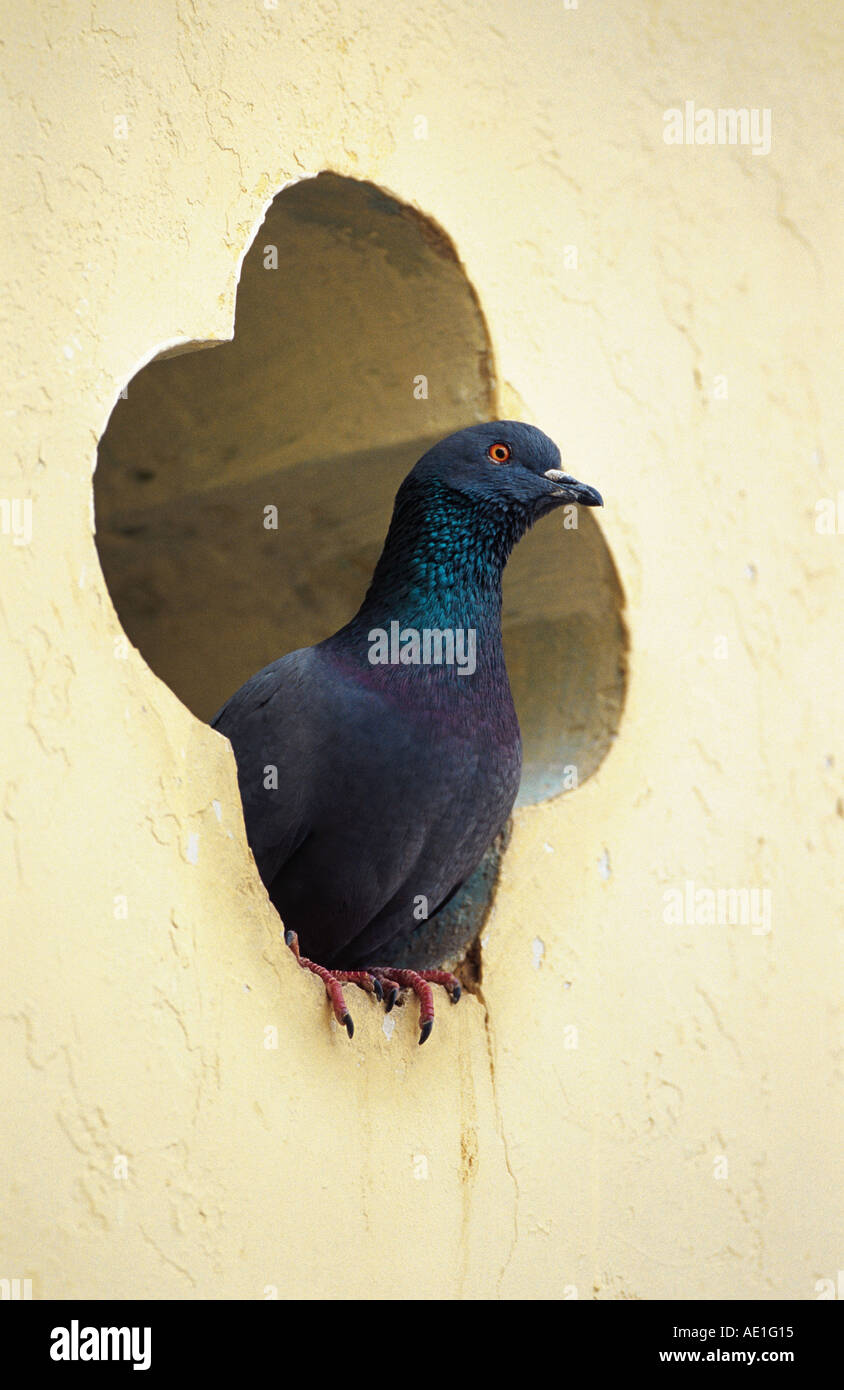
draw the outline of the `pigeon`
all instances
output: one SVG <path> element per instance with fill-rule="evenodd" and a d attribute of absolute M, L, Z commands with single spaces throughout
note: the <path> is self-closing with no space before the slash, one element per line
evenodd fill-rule
<path fill-rule="evenodd" d="M 351 981 L 390 1006 L 410 989 L 420 1000 L 420 1044 L 430 1035 L 434 1019 L 433 984 L 444 986 L 456 1003 L 461 985 L 448 971 L 397 969 L 403 943 L 453 898 L 508 822 L 521 779 L 521 737 L 502 651 L 502 574 L 512 548 L 533 523 L 562 505 L 603 506 L 601 495 L 562 469 L 559 449 L 544 432 L 523 422 L 500 420 L 476 424 L 441 440 L 421 457 L 399 487 L 387 536 L 369 588 L 356 615 L 326 640 L 280 657 L 255 674 L 220 708 L 211 725 L 229 740 L 234 751 L 247 838 L 263 883 L 284 924 L 285 939 L 301 965 L 322 979 L 337 1021 L 354 1035 L 342 985 Z"/>

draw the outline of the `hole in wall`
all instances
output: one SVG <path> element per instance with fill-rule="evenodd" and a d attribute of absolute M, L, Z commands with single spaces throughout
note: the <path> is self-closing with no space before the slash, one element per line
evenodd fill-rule
<path fill-rule="evenodd" d="M 161 356 L 140 371 L 116 405 L 100 444 L 95 479 L 96 539 L 105 579 L 125 631 L 153 669 L 198 717 L 206 721 L 249 675 L 286 651 L 316 642 L 341 626 L 359 607 L 385 536 L 397 486 L 419 456 L 442 435 L 499 415 L 491 347 L 479 303 L 448 238 L 434 223 L 371 184 L 325 173 L 284 190 L 274 199 L 242 265 L 234 340 L 207 351 Z M 580 783 L 598 767 L 618 728 L 625 690 L 623 596 L 610 554 L 592 514 L 581 509 L 577 532 L 546 519 L 518 544 L 505 575 L 503 640 L 525 748 L 520 804 L 540 801 Z M 478 933 L 494 893 L 503 843 L 497 844 L 454 900 L 418 936 L 407 965 L 455 964 Z M 266 526 L 268 506 L 277 508 L 277 529 Z"/>

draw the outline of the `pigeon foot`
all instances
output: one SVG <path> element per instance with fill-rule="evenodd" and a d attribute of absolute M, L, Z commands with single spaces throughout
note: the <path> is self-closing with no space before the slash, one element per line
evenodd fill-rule
<path fill-rule="evenodd" d="M 434 1021 L 434 1009 L 432 984 L 438 984 L 447 990 L 454 1004 L 458 1001 L 462 992 L 460 983 L 455 976 L 448 972 L 439 970 L 429 970 L 417 971 L 405 969 L 373 967 L 371 973 L 381 981 L 386 994 L 388 986 L 393 986 L 395 991 L 387 1002 L 387 1012 L 393 1006 L 400 991 L 409 988 L 415 993 L 420 1002 L 420 1030 L 419 1045 L 423 1044 L 430 1035 Z"/>
<path fill-rule="evenodd" d="M 385 1004 L 386 1013 L 393 1008 L 403 991 L 412 990 L 420 1001 L 420 1046 L 430 1036 L 434 1021 L 433 983 L 446 989 L 453 1003 L 459 1000 L 462 990 L 459 980 L 449 972 L 438 970 L 417 971 L 397 968 L 373 967 L 368 970 L 353 970 L 327 969 L 301 954 L 296 931 L 289 930 L 285 934 L 285 942 L 293 952 L 300 966 L 314 973 L 323 983 L 337 1021 L 346 1028 L 349 1038 L 354 1036 L 354 1024 L 347 1007 L 342 987 L 342 983 L 353 983 Z"/>

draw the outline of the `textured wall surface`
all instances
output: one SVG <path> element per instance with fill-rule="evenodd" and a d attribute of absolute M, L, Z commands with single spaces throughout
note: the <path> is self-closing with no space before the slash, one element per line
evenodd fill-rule
<path fill-rule="evenodd" d="M 840 992 L 841 734 L 835 655 L 840 646 L 842 535 L 819 532 L 816 503 L 842 488 L 840 161 L 836 147 L 840 11 L 834 4 L 528 3 L 314 4 L 62 3 L 38 9 L 13 0 L 4 11 L 5 152 L 16 155 L 3 210 L 4 445 L 0 462 L 2 1049 L 1 1278 L 32 1278 L 35 1296 L 811 1297 L 840 1267 L 834 1012 Z M 122 387 L 161 350 L 230 339 L 240 263 L 271 199 L 285 184 L 322 169 L 373 182 L 436 220 L 452 238 L 489 330 L 502 415 L 527 413 L 558 440 L 568 464 L 605 494 L 600 523 L 627 598 L 631 679 L 618 738 L 597 772 L 575 793 L 519 810 L 484 942 L 482 993 L 446 1009 L 422 1051 L 406 1009 L 389 1036 L 378 1008 L 356 997 L 354 1042 L 328 1023 L 321 985 L 297 970 L 247 853 L 230 748 L 181 704 L 123 637 L 93 541 L 92 478 L 98 443 Z M 663 112 L 685 104 L 771 111 L 770 147 L 665 143 Z M 758 921 L 709 922 L 707 892 L 755 890 Z"/>

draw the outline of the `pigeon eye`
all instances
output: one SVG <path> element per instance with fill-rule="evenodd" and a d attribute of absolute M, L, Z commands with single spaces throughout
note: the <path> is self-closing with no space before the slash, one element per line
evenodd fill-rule
<path fill-rule="evenodd" d="M 500 464 L 507 462 L 511 456 L 511 451 L 510 446 L 502 442 L 498 442 L 491 445 L 487 451 L 489 459 L 494 462 Z"/>

